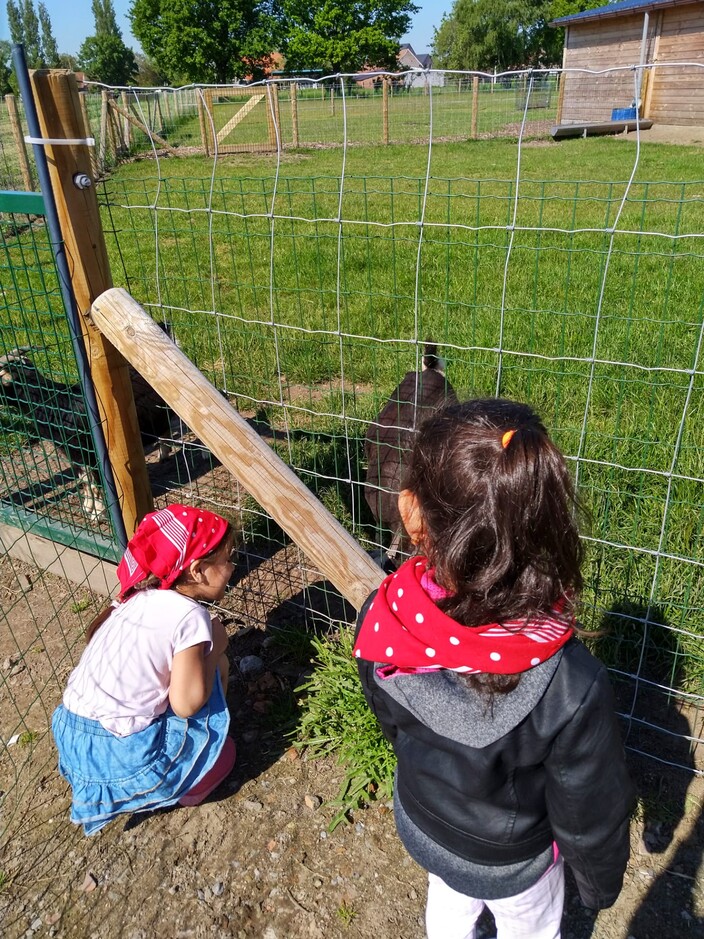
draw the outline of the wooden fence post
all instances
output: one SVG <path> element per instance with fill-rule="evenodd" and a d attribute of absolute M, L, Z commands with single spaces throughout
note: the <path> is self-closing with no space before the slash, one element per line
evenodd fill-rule
<path fill-rule="evenodd" d="M 382 83 L 382 125 L 383 129 L 382 134 L 383 144 L 388 145 L 389 143 L 389 95 L 388 86 L 389 80 L 388 76 L 384 76 Z"/>
<path fill-rule="evenodd" d="M 284 145 L 283 140 L 283 132 L 280 117 L 278 84 L 274 83 L 272 86 L 273 104 L 274 116 L 276 128 L 278 129 L 278 141 L 279 145 L 282 150 Z"/>
<path fill-rule="evenodd" d="M 316 566 L 358 610 L 382 579 L 383 572 L 295 474 L 159 327 L 123 288 L 112 288 L 96 299 L 92 308 L 92 319 L 99 329 L 128 359 L 137 370 L 187 424 L 208 448 L 289 535 Z"/>
<path fill-rule="evenodd" d="M 163 134 L 165 126 L 165 122 L 161 105 L 161 91 L 155 96 L 155 124 L 157 121 L 157 114 L 158 118 L 159 129 Z"/>
<path fill-rule="evenodd" d="M 131 149 L 132 139 L 131 125 L 128 119 L 123 116 L 123 140 L 127 149 Z M 122 90 L 121 95 L 122 108 L 125 112 L 129 113 L 129 106 L 127 92 Z"/>
<path fill-rule="evenodd" d="M 65 245 L 72 264 L 72 286 L 81 318 L 83 333 L 109 456 L 112 467 L 126 531 L 129 538 L 139 521 L 154 506 L 139 431 L 128 366 L 124 358 L 87 319 L 92 301 L 112 284 L 108 258 L 94 186 L 79 190 L 72 181 L 77 173 L 90 174 L 89 148 L 84 145 L 46 146 L 51 181 Z M 86 135 L 74 72 L 66 70 L 36 70 L 30 74 L 42 134 L 47 138 L 85 139 Z"/>
<path fill-rule="evenodd" d="M 201 93 L 198 91 L 197 98 L 197 104 L 200 132 L 202 145 L 206 156 L 210 157 L 210 149 L 209 145 L 210 133 L 209 135 L 210 125 L 208 120 L 206 120 L 205 107 Z"/>
<path fill-rule="evenodd" d="M 11 128 L 17 151 L 23 183 L 26 191 L 33 191 L 33 186 L 32 177 L 28 155 L 18 111 L 15 97 L 12 93 L 5 96 Z"/>
<path fill-rule="evenodd" d="M 84 126 L 87 137 L 93 137 L 88 111 L 86 96 L 84 93 L 79 93 L 80 105 Z M 95 181 L 99 174 L 99 168 L 96 147 L 94 146 L 89 148 L 90 163 L 92 170 L 92 177 Z"/>
<path fill-rule="evenodd" d="M 563 70 L 558 77 L 558 99 L 556 115 L 556 124 L 559 125 L 561 124 L 563 108 L 565 89 L 567 75 Z"/>
<path fill-rule="evenodd" d="M 479 80 L 478 76 L 474 76 L 472 82 L 472 101 L 471 124 L 471 136 L 474 140 L 477 138 L 478 116 L 478 98 Z"/>
<path fill-rule="evenodd" d="M 104 88 L 101 92 L 101 108 L 100 131 L 99 149 L 98 154 L 99 164 L 101 172 L 104 172 L 106 168 L 107 146 L 108 110 L 108 92 Z"/>
<path fill-rule="evenodd" d="M 290 85 L 291 106 L 292 128 L 292 138 L 293 148 L 299 148 L 299 132 L 298 117 L 297 94 L 298 86 L 295 82 Z"/>
<path fill-rule="evenodd" d="M 125 148 L 122 132 L 121 123 L 117 118 L 113 109 L 109 107 L 108 112 L 108 119 L 109 133 L 115 159 L 122 153 Z"/>
<path fill-rule="evenodd" d="M 171 125 L 173 121 L 171 103 L 171 97 L 170 93 L 162 89 L 161 93 L 164 99 L 164 109 L 166 113 L 166 118 L 167 126 Z"/>
<path fill-rule="evenodd" d="M 277 150 L 277 125 L 280 133 L 280 125 L 277 124 L 277 118 L 278 108 L 276 98 L 276 84 L 271 84 L 267 86 L 266 106 L 266 110 L 269 140 L 269 144 L 272 150 Z"/>

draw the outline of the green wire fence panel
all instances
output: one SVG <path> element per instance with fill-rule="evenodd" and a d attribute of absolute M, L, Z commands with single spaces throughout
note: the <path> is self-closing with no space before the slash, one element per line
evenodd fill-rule
<path fill-rule="evenodd" d="M 0 318 L 0 521 L 109 559 L 116 556 L 115 538 L 105 507 L 105 498 L 96 453 L 89 427 L 86 402 L 80 384 L 48 231 L 45 225 L 43 199 L 38 193 L 0 192 L 0 285 L 3 303 Z"/>
<path fill-rule="evenodd" d="M 24 142 L 24 137 L 27 133 L 25 116 L 21 99 L 10 94 L 0 100 L 0 190 L 23 190 L 30 191 L 35 188 L 37 176 L 31 149 Z"/>
<path fill-rule="evenodd" d="M 82 645 L 85 612 L 96 611 L 105 599 L 94 590 L 97 558 L 117 558 L 117 541 L 104 509 L 103 486 L 86 417 L 86 403 L 80 385 L 49 236 L 44 220 L 43 195 L 32 192 L 1 192 L 0 197 L 0 542 L 4 548 L 0 564 L 0 711 L 0 835 L 28 826 L 42 800 L 43 781 L 55 772 L 56 760 L 48 733 L 50 716 Z M 104 575 L 102 594 L 109 592 Z"/>

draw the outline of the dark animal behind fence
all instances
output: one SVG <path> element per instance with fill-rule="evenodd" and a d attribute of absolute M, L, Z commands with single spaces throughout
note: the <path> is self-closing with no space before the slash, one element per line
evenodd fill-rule
<path fill-rule="evenodd" d="M 414 433 L 423 421 L 445 404 L 458 403 L 457 395 L 444 374 L 443 361 L 437 356 L 437 347 L 431 343 L 426 343 L 422 372 L 410 371 L 403 378 L 374 422 L 370 425 L 365 438 L 365 450 L 368 466 L 365 487 L 365 498 L 378 525 L 394 535 L 388 554 L 393 558 L 398 550 L 406 552 L 411 548 L 403 529 L 397 503 L 405 463 L 412 445 Z"/>

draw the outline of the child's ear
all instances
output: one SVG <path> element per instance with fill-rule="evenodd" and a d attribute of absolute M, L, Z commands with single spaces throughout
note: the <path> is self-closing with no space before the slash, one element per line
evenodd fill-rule
<path fill-rule="evenodd" d="M 188 567 L 188 571 L 191 579 L 194 583 L 200 583 L 203 579 L 203 574 L 201 564 L 201 560 L 198 559 L 191 562 Z"/>
<path fill-rule="evenodd" d="M 398 503 L 399 512 L 405 529 L 414 545 L 421 543 L 424 535 L 424 529 L 422 516 L 419 504 L 416 495 L 411 491 L 406 489 L 399 492 Z"/>

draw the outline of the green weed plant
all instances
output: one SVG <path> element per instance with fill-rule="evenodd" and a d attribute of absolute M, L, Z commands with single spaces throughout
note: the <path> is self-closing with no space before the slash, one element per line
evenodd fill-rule
<path fill-rule="evenodd" d="M 312 758 L 334 755 L 345 773 L 336 799 L 330 804 L 336 812 L 328 828 L 332 831 L 356 809 L 374 799 L 384 801 L 391 797 L 394 771 L 396 761 L 392 748 L 383 735 L 376 719 L 365 701 L 352 652 L 353 640 L 351 630 L 342 626 L 336 634 L 311 640 L 315 653 L 315 669 L 311 678 L 300 688 L 298 740 L 297 745 L 305 747 Z"/>

